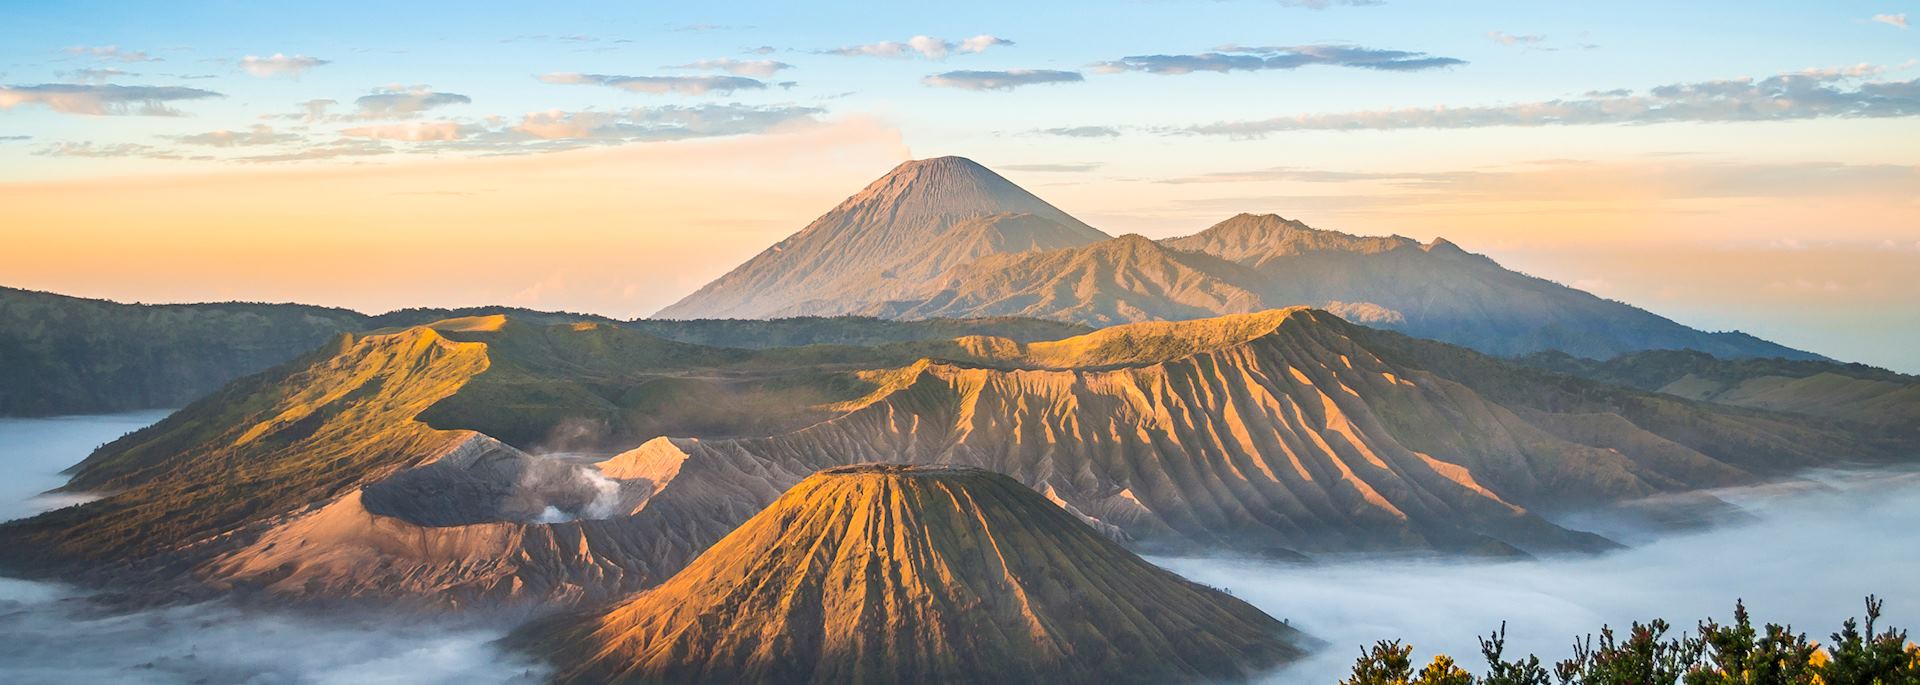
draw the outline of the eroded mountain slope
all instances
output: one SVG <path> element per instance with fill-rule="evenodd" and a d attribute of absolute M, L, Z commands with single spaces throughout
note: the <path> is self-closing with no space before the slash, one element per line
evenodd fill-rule
<path fill-rule="evenodd" d="M 968 468 L 873 465 L 828 470 L 802 481 L 662 585 L 601 613 L 534 623 L 511 640 L 555 662 L 555 682 L 958 683 L 978 682 L 1157 683 L 1244 678 L 1301 655 L 1301 636 L 1291 628 L 1222 592 L 1186 581 L 1133 555 L 1017 482 L 997 473 Z"/>

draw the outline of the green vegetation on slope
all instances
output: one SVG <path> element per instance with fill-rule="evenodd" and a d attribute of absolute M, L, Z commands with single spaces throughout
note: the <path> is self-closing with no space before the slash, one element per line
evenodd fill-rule
<path fill-rule="evenodd" d="M 337 333 L 358 328 L 363 317 L 352 311 L 290 304 L 227 303 L 184 305 L 133 305 L 0 287 L 0 416 L 96 413 L 182 406 L 239 377 L 269 368 L 317 347 Z"/>
<path fill-rule="evenodd" d="M 321 502 L 436 454 L 456 437 L 410 420 L 488 367 L 485 346 L 448 340 L 428 328 L 415 329 L 354 339 L 343 335 L 334 345 L 267 373 L 249 377 L 186 407 L 158 423 L 103 446 L 77 467 L 65 490 L 110 493 L 102 499 L 0 527 L 0 538 L 23 565 L 75 559 L 124 560 L 168 551 L 256 520 Z"/>

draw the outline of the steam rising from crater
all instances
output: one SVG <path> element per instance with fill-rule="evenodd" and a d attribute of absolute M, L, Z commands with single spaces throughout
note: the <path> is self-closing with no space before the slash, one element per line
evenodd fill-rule
<path fill-rule="evenodd" d="M 623 500 L 620 484 L 592 467 L 575 465 L 569 473 L 574 477 L 567 485 L 574 488 L 583 483 L 592 490 L 592 495 L 585 505 L 566 509 L 554 504 L 548 504 L 530 522 L 548 524 L 583 519 L 605 519 L 618 515 Z"/>

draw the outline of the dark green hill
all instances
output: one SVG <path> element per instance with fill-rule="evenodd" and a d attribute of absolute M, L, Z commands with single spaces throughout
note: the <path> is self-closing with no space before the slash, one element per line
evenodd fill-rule
<path fill-rule="evenodd" d="M 182 406 L 239 377 L 274 366 L 321 345 L 333 335 L 363 326 L 364 316 L 349 310 L 290 304 L 222 303 L 179 305 L 127 304 L 0 287 L 0 416 L 98 413 Z"/>
<path fill-rule="evenodd" d="M 341 333 L 403 328 L 452 319 L 504 314 L 521 324 L 541 326 L 585 322 L 630 328 L 655 337 L 703 346 L 754 349 L 819 345 L 865 346 L 988 335 L 1026 341 L 1066 337 L 1087 331 L 1085 327 L 1055 322 L 1014 318 L 962 320 L 884 321 L 859 317 L 808 317 L 767 321 L 621 321 L 591 314 L 539 311 L 513 307 L 415 308 L 368 316 L 351 310 L 294 304 L 232 303 L 143 305 L 0 287 L 0 416 L 29 416 L 112 412 L 184 406 L 231 381 L 288 361 Z"/>

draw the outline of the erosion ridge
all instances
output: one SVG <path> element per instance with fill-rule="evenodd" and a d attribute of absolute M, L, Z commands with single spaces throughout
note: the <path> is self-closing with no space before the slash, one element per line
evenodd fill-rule
<path fill-rule="evenodd" d="M 1173 682 L 1245 678 L 1301 655 L 1302 636 L 1280 622 L 1219 591 L 1188 582 L 1133 555 L 1011 478 L 985 470 L 949 466 L 864 465 L 827 469 L 800 482 L 663 584 L 602 612 L 535 623 L 508 640 L 555 663 L 558 683 L 725 682 L 831 683 L 846 682 Z"/>

